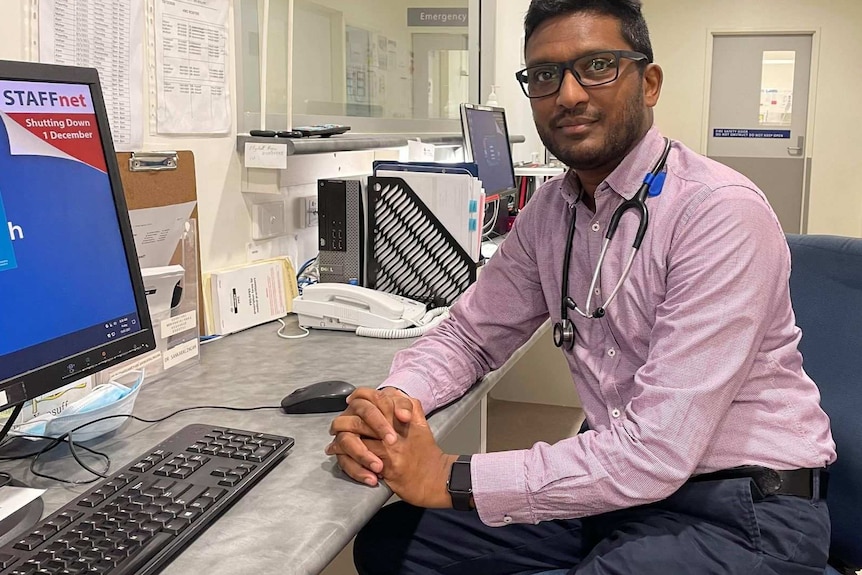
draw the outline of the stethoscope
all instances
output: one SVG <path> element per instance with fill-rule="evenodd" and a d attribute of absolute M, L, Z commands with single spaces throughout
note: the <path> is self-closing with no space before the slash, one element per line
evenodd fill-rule
<path fill-rule="evenodd" d="M 592 298 L 610 242 L 614 236 L 621 218 L 626 211 L 635 210 L 639 216 L 639 225 L 628 260 L 619 279 L 607 300 L 591 313 L 583 311 L 568 294 L 569 274 L 572 247 L 576 224 L 576 205 L 581 200 L 582 189 L 572 207 L 572 217 L 567 239 L 563 269 L 561 296 L 561 321 L 554 323 L 553 338 L 556 347 L 564 347 L 568 350 L 573 349 L 575 337 L 575 328 L 568 315 L 569 310 L 573 310 L 588 319 L 597 319 L 603 317 L 628 276 L 635 256 L 640 247 L 648 227 L 649 215 L 645 201 L 647 197 L 658 196 L 661 192 L 667 172 L 663 172 L 672 143 L 668 138 L 664 138 L 665 145 L 662 154 L 652 169 L 645 177 L 637 193 L 630 199 L 623 202 L 613 213 L 591 281 L 585 307 L 588 311 L 591 307 Z"/>

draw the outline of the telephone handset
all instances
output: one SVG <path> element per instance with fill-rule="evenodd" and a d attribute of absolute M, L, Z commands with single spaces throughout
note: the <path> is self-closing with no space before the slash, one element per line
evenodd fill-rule
<path fill-rule="evenodd" d="M 335 283 L 320 283 L 304 286 L 302 295 L 293 300 L 293 310 L 298 316 L 299 325 L 308 328 L 354 331 L 359 335 L 378 337 L 413 337 L 421 334 L 410 328 L 418 327 L 424 332 L 448 315 L 446 307 L 428 311 L 424 304 L 403 297 L 349 284 Z"/>

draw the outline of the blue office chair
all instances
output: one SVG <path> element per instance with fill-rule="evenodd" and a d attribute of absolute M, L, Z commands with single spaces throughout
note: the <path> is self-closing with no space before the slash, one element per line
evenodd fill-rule
<path fill-rule="evenodd" d="M 802 330 L 803 335 L 800 345 L 805 370 L 817 384 L 822 396 L 822 406 L 831 419 L 832 430 L 838 452 L 838 461 L 831 467 L 827 499 L 830 508 L 832 531 L 830 562 L 829 574 L 853 573 L 862 567 L 862 533 L 858 530 L 862 516 L 862 240 L 832 236 L 812 236 L 788 235 L 787 239 L 791 250 L 792 268 L 790 283 L 791 297 L 798 325 Z"/>
<path fill-rule="evenodd" d="M 838 461 L 831 467 L 827 500 L 830 508 L 832 531 L 829 566 L 824 575 L 851 575 L 862 568 L 862 533 L 858 530 L 862 517 L 862 239 L 831 236 L 788 235 L 787 240 L 791 250 L 792 268 L 790 283 L 791 296 L 797 322 L 804 333 L 800 345 L 806 371 L 818 385 L 822 398 L 822 406 L 830 417 L 833 435 L 838 449 Z M 564 575 L 568 570 L 553 570 L 536 575 Z"/>

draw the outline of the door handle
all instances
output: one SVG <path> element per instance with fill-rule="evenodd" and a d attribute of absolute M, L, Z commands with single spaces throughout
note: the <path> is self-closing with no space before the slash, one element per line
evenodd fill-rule
<path fill-rule="evenodd" d="M 804 136 L 798 136 L 797 143 L 797 147 L 787 147 L 788 154 L 792 156 L 799 156 L 803 155 L 804 145 Z"/>

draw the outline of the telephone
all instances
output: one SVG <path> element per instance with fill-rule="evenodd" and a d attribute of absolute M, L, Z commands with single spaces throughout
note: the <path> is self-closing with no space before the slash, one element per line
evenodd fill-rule
<path fill-rule="evenodd" d="M 425 305 L 410 299 L 350 284 L 336 283 L 319 283 L 305 286 L 301 295 L 293 299 L 293 310 L 298 316 L 299 325 L 306 328 L 354 331 L 361 336 L 389 338 L 415 337 L 429 330 L 448 316 L 448 308 L 438 308 L 428 311 Z"/>

